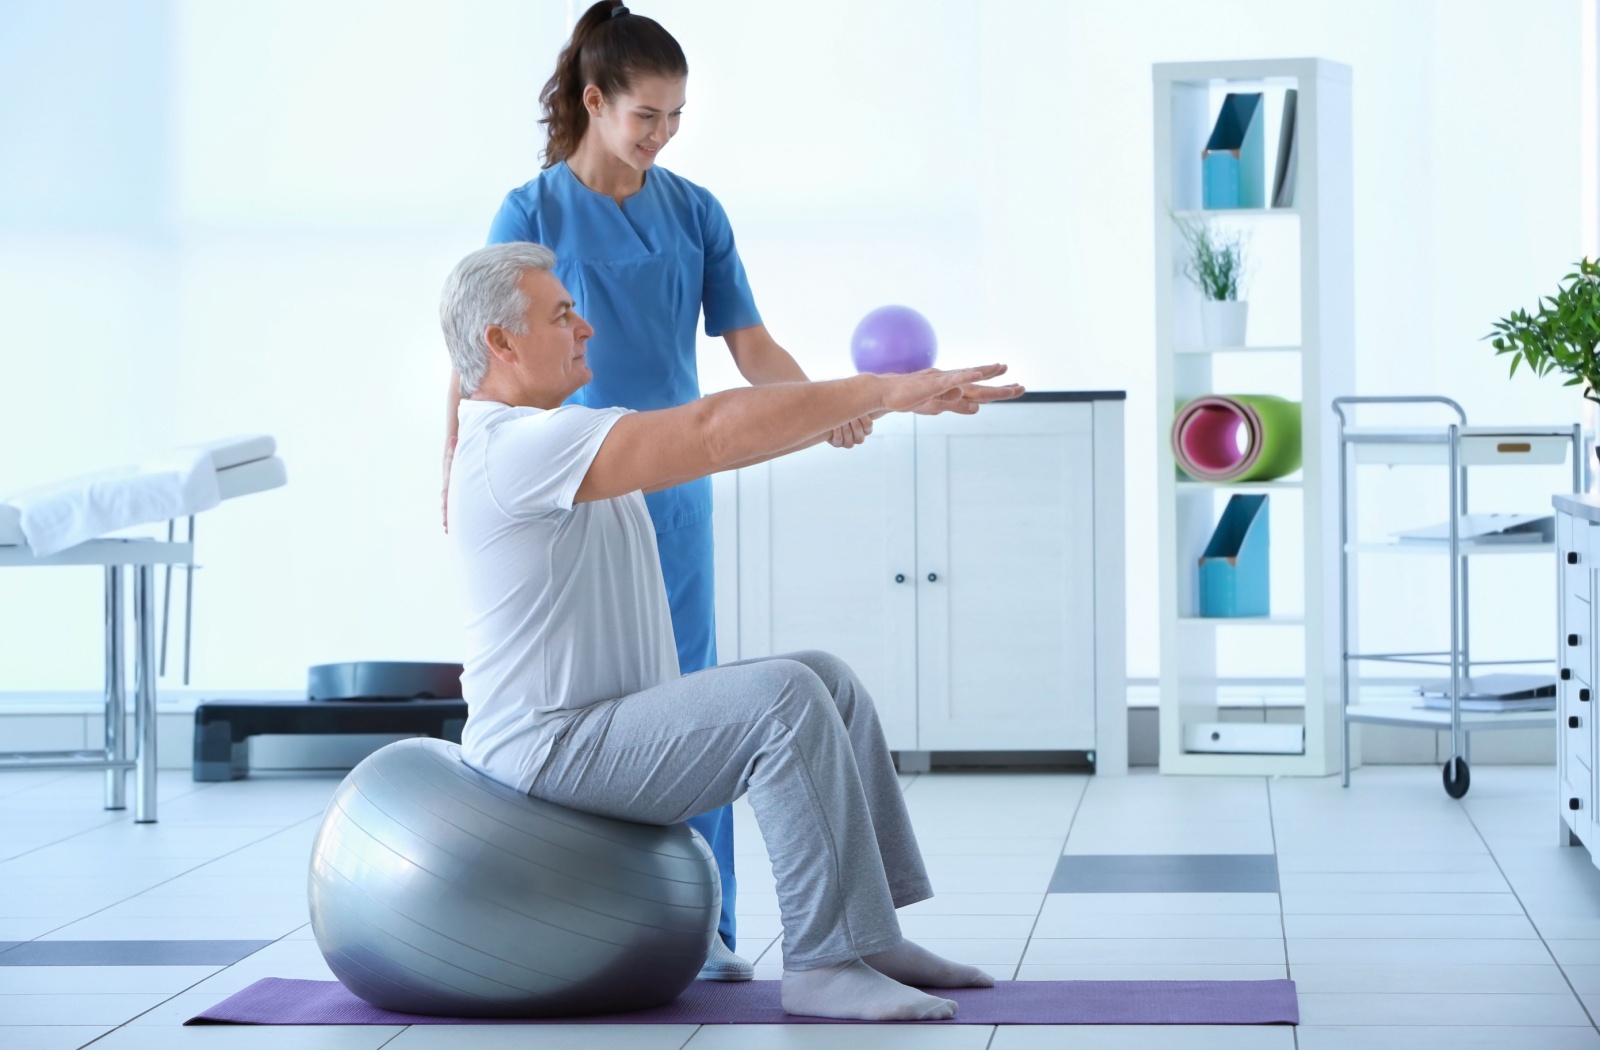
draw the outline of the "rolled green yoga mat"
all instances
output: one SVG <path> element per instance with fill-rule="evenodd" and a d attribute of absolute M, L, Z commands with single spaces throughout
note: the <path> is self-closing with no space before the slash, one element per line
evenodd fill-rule
<path fill-rule="evenodd" d="M 1197 480 L 1217 482 L 1239 482 L 1273 480 L 1291 474 L 1302 466 L 1301 430 L 1302 424 L 1301 404 L 1273 395 L 1240 394 L 1206 396 L 1187 403 L 1176 415 L 1171 437 L 1177 463 L 1184 472 Z M 1247 437 L 1241 450 L 1238 434 L 1243 427 Z"/>

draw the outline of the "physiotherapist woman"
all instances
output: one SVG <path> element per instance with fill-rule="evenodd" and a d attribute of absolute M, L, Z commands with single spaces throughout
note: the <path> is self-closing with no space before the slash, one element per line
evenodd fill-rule
<path fill-rule="evenodd" d="M 742 376 L 752 384 L 807 381 L 804 371 L 770 335 L 761 320 L 724 209 L 709 191 L 656 165 L 660 153 L 676 133 L 685 103 L 688 65 L 680 45 L 661 25 L 614 0 L 600 0 L 580 17 L 540 97 L 549 139 L 540 176 L 509 193 L 491 225 L 489 243 L 531 241 L 550 247 L 557 256 L 555 272 L 597 334 L 587 342 L 587 359 L 594 378 L 569 400 L 586 406 L 654 410 L 682 405 L 699 397 L 695 331 L 702 311 L 706 334 L 724 339 Z M 682 675 L 717 665 L 713 592 L 713 557 L 710 480 L 704 479 L 647 495 L 667 590 Z M 720 936 L 700 977 L 717 980 L 749 980 L 754 968 L 736 954 L 732 810 L 722 807 L 688 821 L 708 840 L 723 880 Z M 831 444 L 850 448 L 871 432 L 868 418 L 834 432 Z M 447 425 L 453 448 L 459 392 L 453 379 Z"/>

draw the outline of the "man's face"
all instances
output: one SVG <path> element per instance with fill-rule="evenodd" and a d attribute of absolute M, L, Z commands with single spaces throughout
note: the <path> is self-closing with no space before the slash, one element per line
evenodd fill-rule
<path fill-rule="evenodd" d="M 587 340 L 593 333 L 592 327 L 576 313 L 572 299 L 560 281 L 552 273 L 529 269 L 521 275 L 519 286 L 528 304 L 523 316 L 525 334 L 505 332 L 505 340 L 517 353 L 516 373 L 521 387 L 531 395 L 541 398 L 557 393 L 560 402 L 593 378 L 585 354 Z"/>

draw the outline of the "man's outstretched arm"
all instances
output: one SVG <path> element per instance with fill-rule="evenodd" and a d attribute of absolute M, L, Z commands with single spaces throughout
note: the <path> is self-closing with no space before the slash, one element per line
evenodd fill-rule
<path fill-rule="evenodd" d="M 978 385 L 1005 372 L 1004 364 L 956 370 L 931 369 L 908 375 L 862 375 L 828 382 L 784 383 L 721 392 L 673 409 L 626 415 L 614 424 L 577 493 L 577 502 L 614 498 L 636 490 L 654 491 L 791 452 L 825 439 L 836 427 L 868 415 L 945 403 L 953 411 L 973 411 L 983 401 L 1015 397 L 1023 391 L 1018 386 L 986 387 Z"/>

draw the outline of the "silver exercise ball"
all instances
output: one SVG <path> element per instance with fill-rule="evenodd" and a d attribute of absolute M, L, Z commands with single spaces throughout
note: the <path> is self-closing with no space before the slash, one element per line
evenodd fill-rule
<path fill-rule="evenodd" d="M 317 943 L 334 974 L 353 993 L 373 1005 L 405 1013 L 471 1017 L 534 1017 L 623 1012 L 670 1002 L 695 979 L 717 930 L 721 892 L 713 856 L 702 838 L 685 825 L 651 826 L 594 816 L 531 798 L 476 772 L 461 761 L 459 746 L 432 739 L 407 739 L 379 749 L 350 772 L 330 802 L 313 847 L 309 879 L 310 916 Z"/>

